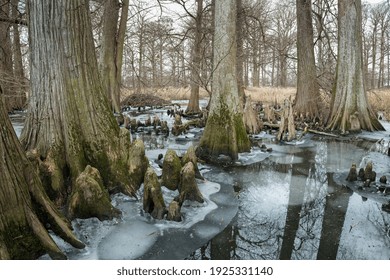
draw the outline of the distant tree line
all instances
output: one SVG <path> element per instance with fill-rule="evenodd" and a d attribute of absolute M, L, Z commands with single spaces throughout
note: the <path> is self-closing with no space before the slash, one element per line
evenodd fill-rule
<path fill-rule="evenodd" d="M 183 0 L 91 1 L 89 3 L 93 25 L 95 46 L 100 63 L 100 70 L 107 82 L 112 84 L 116 75 L 117 84 L 113 91 L 117 92 L 122 85 L 141 92 L 148 88 L 175 87 L 184 87 L 195 84 L 210 91 L 213 68 L 212 59 L 213 29 L 213 0 Z M 275 2 L 268 0 L 243 0 L 239 12 L 242 68 L 240 73 L 244 86 L 265 86 L 284 87 L 297 85 L 297 18 L 294 0 L 284 0 Z M 0 68 L 6 105 L 9 110 L 22 108 L 25 104 L 29 78 L 26 0 L 0 0 Z M 362 4 L 363 16 L 362 20 L 364 77 L 367 89 L 389 86 L 390 78 L 390 17 L 388 0 L 376 5 Z M 317 72 L 317 82 L 322 89 L 330 93 L 334 80 L 337 55 L 337 0 L 313 0 L 311 6 L 314 37 L 314 50 Z M 117 74 L 106 74 L 110 69 L 116 69 Z M 114 99 L 116 112 L 119 101 Z M 113 62 L 106 60 L 111 55 Z"/>
<path fill-rule="evenodd" d="M 113 114 L 119 111 L 120 87 L 124 85 L 139 91 L 154 87 L 177 86 L 191 86 L 191 97 L 189 108 L 194 112 L 200 109 L 196 101 L 200 86 L 211 93 L 206 126 L 195 153 L 198 157 L 210 161 L 235 161 L 241 152 L 250 152 L 251 145 L 244 121 L 250 105 L 244 109 L 244 86 L 285 86 L 297 84 L 295 111 L 313 123 L 321 121 L 325 129 L 338 131 L 343 134 L 363 130 L 384 130 L 367 102 L 366 86 L 387 86 L 389 75 L 389 38 L 387 1 L 375 8 L 363 10 L 360 0 L 338 0 L 337 5 L 331 1 L 280 1 L 274 5 L 267 1 L 223 0 L 204 1 L 200 0 L 158 0 L 150 6 L 151 1 L 28 0 L 28 17 L 25 2 L 0 0 L 0 68 L 2 75 L 0 81 L 0 259 L 36 258 L 47 252 L 52 258 L 66 258 L 48 232 L 49 229 L 76 248 L 83 248 L 84 244 L 72 233 L 70 221 L 78 208 L 82 218 L 100 215 L 108 219 L 118 214 L 109 202 L 109 194 L 120 192 L 134 197 L 142 183 L 148 164 L 142 142 L 131 142 L 130 131 L 118 126 Z M 28 103 L 25 125 L 18 140 L 6 112 L 23 107 L 26 98 Z M 329 114 L 324 117 L 319 94 L 320 87 L 330 93 Z M 92 193 L 96 193 L 96 203 L 87 206 L 82 197 L 82 192 L 89 199 Z M 177 19 L 174 12 L 167 13 L 168 8 L 177 11 Z M 57 208 L 67 208 L 64 214 Z M 287 108 L 292 112 L 291 102 Z"/>

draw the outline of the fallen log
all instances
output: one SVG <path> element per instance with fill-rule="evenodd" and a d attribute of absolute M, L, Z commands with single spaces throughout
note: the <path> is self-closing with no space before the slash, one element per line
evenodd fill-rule
<path fill-rule="evenodd" d="M 311 129 L 306 130 L 311 133 L 325 136 L 334 137 L 340 137 L 340 135 L 333 134 L 321 131 L 319 131 L 315 130 Z"/>
<path fill-rule="evenodd" d="M 340 137 L 340 135 L 329 133 L 312 129 L 307 129 L 307 133 L 308 132 L 315 134 L 324 136 L 335 137 L 335 138 Z M 280 128 L 280 124 L 275 124 L 267 122 L 264 122 L 263 125 L 272 128 Z"/>

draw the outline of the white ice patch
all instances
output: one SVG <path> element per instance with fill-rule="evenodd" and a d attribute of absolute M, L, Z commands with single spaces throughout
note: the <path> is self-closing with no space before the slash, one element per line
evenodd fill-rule
<path fill-rule="evenodd" d="M 122 194 L 117 194 L 112 197 L 112 204 L 122 211 L 122 218 L 118 220 L 108 221 L 101 222 L 95 218 L 81 220 L 77 218 L 73 223 L 76 235 L 86 244 L 86 249 L 78 250 L 73 248 L 64 242 L 60 242 L 60 246 L 67 254 L 70 259 L 135 259 L 140 257 L 148 251 L 156 241 L 158 237 L 164 235 L 166 230 L 173 229 L 188 229 L 194 225 L 202 222 L 209 213 L 218 207 L 210 198 L 211 195 L 220 191 L 220 185 L 216 183 L 205 181 L 198 181 L 198 187 L 204 198 L 205 202 L 201 204 L 197 202 L 185 202 L 182 207 L 181 211 L 183 216 L 183 222 L 176 222 L 164 220 L 156 220 L 142 210 L 142 191 L 139 191 L 138 195 L 141 199 L 138 201 Z M 171 191 L 163 187 L 163 195 L 167 205 L 178 195 L 178 191 Z"/>
<path fill-rule="evenodd" d="M 99 259 L 134 259 L 143 255 L 156 242 L 159 232 L 157 228 L 152 225 L 136 219 L 132 219 L 130 223 L 122 223 L 115 228 L 110 234 L 103 238 L 98 247 L 98 253 L 97 255 Z"/>
<path fill-rule="evenodd" d="M 389 133 L 390 129 L 390 122 L 385 121 L 381 121 L 382 126 L 384 127 L 385 131 L 362 131 L 361 133 L 357 134 L 357 137 L 364 139 L 371 140 L 378 140 L 382 139 L 387 142 L 390 141 L 390 137 Z"/>
<path fill-rule="evenodd" d="M 162 230 L 173 228 L 180 228 L 187 229 L 191 227 L 195 224 L 201 222 L 205 217 L 210 212 L 218 207 L 210 198 L 211 195 L 218 192 L 220 189 L 220 185 L 216 183 L 207 181 L 203 182 L 201 181 L 197 181 L 199 190 L 202 194 L 204 199 L 204 203 L 195 202 L 189 201 L 185 201 L 182 206 L 181 211 L 183 219 L 181 222 L 175 222 L 163 220 L 156 220 L 155 225 Z M 167 205 L 173 199 L 174 195 L 169 195 L 167 189 L 164 192 L 164 199 Z"/>
<path fill-rule="evenodd" d="M 363 157 L 361 162 L 358 164 L 358 168 L 365 168 L 366 164 L 371 161 L 373 164 L 373 169 L 377 174 L 377 176 L 380 175 L 389 173 L 390 159 L 390 158 L 387 154 L 383 154 L 378 152 L 371 152 Z"/>
<path fill-rule="evenodd" d="M 257 149 L 252 149 L 251 152 L 247 153 L 240 153 L 238 159 L 239 160 L 235 163 L 238 165 L 242 165 L 244 166 L 260 162 L 269 157 L 271 153 L 267 152 L 262 152 L 261 150 Z"/>
<path fill-rule="evenodd" d="M 337 259 L 367 259 L 372 260 L 379 259 L 388 260 L 390 257 L 389 246 L 390 248 L 389 227 L 388 227 L 390 220 L 389 215 L 378 209 L 378 204 L 370 200 L 363 201 L 361 196 L 354 194 L 350 198 L 343 228 Z"/>

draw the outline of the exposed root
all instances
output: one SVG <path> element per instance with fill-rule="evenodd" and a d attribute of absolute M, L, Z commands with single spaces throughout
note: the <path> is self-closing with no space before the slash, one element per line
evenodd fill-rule
<path fill-rule="evenodd" d="M 53 240 L 48 233 L 36 216 L 31 210 L 26 207 L 25 208 L 26 216 L 28 223 L 33 231 L 35 235 L 40 241 L 43 247 L 52 259 L 67 259 L 66 255 L 61 251 Z"/>
<path fill-rule="evenodd" d="M 31 174 L 24 173 L 25 177 L 31 195 L 34 200 L 43 210 L 47 215 L 49 221 L 54 232 L 57 234 L 67 242 L 76 248 L 81 249 L 86 246 L 79 240 L 76 237 L 71 230 L 71 225 L 69 221 L 59 213 L 59 212 L 46 194 L 40 184 L 36 180 L 35 176 Z"/>

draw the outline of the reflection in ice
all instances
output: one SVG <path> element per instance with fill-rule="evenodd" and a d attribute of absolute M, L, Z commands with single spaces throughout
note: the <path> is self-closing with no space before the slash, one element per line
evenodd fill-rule
<path fill-rule="evenodd" d="M 234 166 L 223 167 L 200 164 L 201 172 L 207 181 L 197 181 L 206 203 L 187 203 L 182 207 L 183 221 L 179 223 L 153 219 L 142 211 L 142 202 L 120 194 L 113 195 L 113 204 L 123 212 L 122 218 L 102 222 L 96 219 L 74 220 L 72 224 L 77 235 L 87 245 L 84 250 L 76 250 L 56 236 L 51 235 L 70 259 L 390 259 L 390 213 L 382 211 L 382 202 L 374 199 L 375 193 L 370 197 L 362 197 L 361 193 L 352 191 L 345 186 L 345 175 L 353 162 L 362 168 L 371 160 L 377 173 L 390 176 L 390 158 L 386 154 L 390 139 L 387 132 L 361 133 L 360 138 L 370 139 L 371 142 L 361 140 L 337 141 L 305 135 L 298 143 L 275 143 L 273 136 L 264 132 L 254 136 L 251 140 L 259 142 L 253 146 L 251 153 L 242 153 Z M 181 157 L 189 147 L 198 143 L 202 129 L 192 128 L 188 135 L 177 138 L 165 135 L 157 135 L 153 132 L 133 134 L 133 138 L 143 139 L 151 166 L 161 175 L 161 168 L 155 160 L 169 148 L 175 150 Z M 178 193 L 164 189 L 163 195 L 168 204 Z M 16 115 L 13 121 L 16 132 L 20 134 L 22 123 Z M 172 122 L 162 111 L 156 111 L 162 119 Z M 270 149 L 265 151 L 258 147 L 263 143 Z M 388 201 L 390 196 L 382 195 L 382 201 Z M 143 197 L 141 188 L 137 197 Z M 137 118 L 148 117 L 144 115 Z"/>
<path fill-rule="evenodd" d="M 381 211 L 380 204 L 370 200 L 363 201 L 361 196 L 355 194 L 351 196 L 342 234 L 339 253 L 337 257 L 341 259 L 390 259 L 390 254 L 389 250 L 390 246 L 390 237 L 389 233 L 390 227 L 390 217 L 388 213 Z"/>

